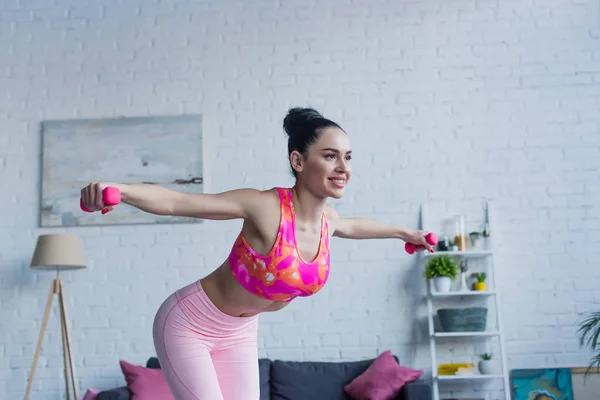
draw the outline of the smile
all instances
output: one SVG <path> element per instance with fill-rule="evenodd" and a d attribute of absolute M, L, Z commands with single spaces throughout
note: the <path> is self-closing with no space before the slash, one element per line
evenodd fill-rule
<path fill-rule="evenodd" d="M 341 188 L 345 187 L 346 181 L 345 179 L 335 178 L 329 178 L 330 181 L 336 186 L 340 188 Z"/>

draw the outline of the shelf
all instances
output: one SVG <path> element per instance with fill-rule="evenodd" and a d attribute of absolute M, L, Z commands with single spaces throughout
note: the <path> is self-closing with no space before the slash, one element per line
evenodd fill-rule
<path fill-rule="evenodd" d="M 487 290 L 483 291 L 477 291 L 474 290 L 470 291 L 461 291 L 439 292 L 431 292 L 431 297 L 442 298 L 456 297 L 469 296 L 480 296 L 478 297 L 491 296 L 496 295 L 496 291 Z"/>
<path fill-rule="evenodd" d="M 481 380 L 498 379 L 502 379 L 505 377 L 499 374 L 491 375 L 480 375 L 474 374 L 476 375 L 441 375 L 434 378 L 440 381 L 460 381 Z"/>
<path fill-rule="evenodd" d="M 433 253 L 428 253 L 422 252 L 425 258 L 429 258 L 434 257 L 440 255 L 447 255 L 452 257 L 473 258 L 484 258 L 493 255 L 493 251 L 485 250 L 469 250 L 465 251 L 436 251 Z"/>
<path fill-rule="evenodd" d="M 435 337 L 477 337 L 475 336 L 484 337 L 498 336 L 500 333 L 497 331 L 488 331 L 486 332 L 436 332 L 432 335 Z"/>
<path fill-rule="evenodd" d="M 489 398 L 492 389 L 496 400 L 511 400 L 511 394 L 502 320 L 501 287 L 497 285 L 495 270 L 497 269 L 495 255 L 494 234 L 480 245 L 471 247 L 465 247 L 465 251 L 443 251 L 438 249 L 433 253 L 422 251 L 418 253 L 420 266 L 426 269 L 428 264 L 434 257 L 447 256 L 453 259 L 460 266 L 467 264 L 467 271 L 485 272 L 488 280 L 487 290 L 477 291 L 474 286 L 465 286 L 463 281 L 459 280 L 459 285 L 452 285 L 449 292 L 438 292 L 432 280 L 426 281 L 426 293 L 424 297 L 427 307 L 428 340 L 430 352 L 432 377 L 431 384 L 432 400 L 448 400 L 450 392 L 455 388 L 468 387 L 476 390 L 467 397 L 477 397 L 470 400 Z M 485 331 L 474 331 L 460 332 L 446 331 L 436 324 L 437 310 L 446 303 L 453 306 L 467 306 L 483 302 L 490 311 L 489 316 L 490 320 Z M 440 369 L 438 359 L 455 358 L 443 356 L 457 349 L 463 357 L 477 358 L 480 347 L 493 348 L 499 363 L 491 374 L 481 374 L 478 368 L 462 370 L 455 375 L 439 375 Z M 468 233 L 471 229 L 478 229 L 476 225 L 481 218 L 491 232 L 501 232 L 496 230 L 496 219 L 492 200 L 488 200 L 484 212 L 484 216 L 468 215 L 469 226 L 463 226 L 462 220 L 460 228 Z M 446 221 L 435 221 L 430 219 L 426 204 L 421 204 L 419 219 L 419 229 L 427 230 Z M 502 386 L 503 396 L 495 394 L 499 387 L 487 387 L 489 383 L 496 383 L 496 379 Z M 448 211 L 444 209 L 433 213 L 432 218 L 438 219 Z M 469 214 L 479 212 L 472 208 Z"/>

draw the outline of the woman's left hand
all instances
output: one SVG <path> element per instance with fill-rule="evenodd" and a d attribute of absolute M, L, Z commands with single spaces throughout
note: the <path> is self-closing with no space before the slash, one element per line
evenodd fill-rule
<path fill-rule="evenodd" d="M 415 245 L 415 251 L 419 252 L 420 251 L 426 250 L 431 253 L 435 252 L 433 246 L 427 242 L 426 237 L 429 232 L 420 230 L 407 230 L 403 238 L 404 241 Z"/>

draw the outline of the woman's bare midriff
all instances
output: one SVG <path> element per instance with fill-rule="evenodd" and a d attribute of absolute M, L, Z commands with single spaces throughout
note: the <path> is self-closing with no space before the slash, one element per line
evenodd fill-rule
<path fill-rule="evenodd" d="M 242 287 L 231 272 L 228 261 L 226 259 L 223 264 L 210 274 L 200 280 L 201 285 L 207 296 L 213 303 L 218 308 L 226 314 L 239 317 L 248 317 L 256 315 L 263 312 L 270 312 L 280 310 L 290 303 L 273 301 L 262 298 L 249 292 Z"/>

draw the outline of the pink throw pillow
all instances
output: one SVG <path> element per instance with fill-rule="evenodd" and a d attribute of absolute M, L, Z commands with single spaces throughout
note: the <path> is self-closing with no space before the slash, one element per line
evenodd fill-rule
<path fill-rule="evenodd" d="M 347 394 L 356 400 L 393 400 L 397 398 L 402 388 L 406 383 L 414 381 L 418 379 L 423 375 L 423 371 L 409 368 L 398 364 L 389 349 L 378 356 L 365 372 L 357 377 L 344 387 Z"/>
<path fill-rule="evenodd" d="M 165 378 L 161 369 L 147 368 L 140 366 L 133 365 L 125 361 L 121 360 L 120 365 L 129 389 L 131 393 L 131 400 L 175 400 L 168 386 Z"/>
<path fill-rule="evenodd" d="M 99 392 L 98 390 L 91 388 L 89 388 L 84 395 L 83 399 L 81 400 L 94 400 L 96 399 Z"/>

